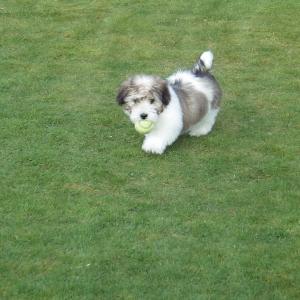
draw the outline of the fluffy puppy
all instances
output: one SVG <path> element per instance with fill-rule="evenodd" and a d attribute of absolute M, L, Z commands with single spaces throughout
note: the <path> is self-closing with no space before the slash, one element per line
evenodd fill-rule
<path fill-rule="evenodd" d="M 211 51 L 207 51 L 202 54 L 197 62 L 191 70 L 179 71 L 175 73 L 165 80 L 157 76 L 141 75 L 136 75 L 123 82 L 117 94 L 117 103 L 121 105 L 123 110 L 134 124 L 143 120 L 148 120 L 154 122 L 154 126 L 152 130 L 146 134 L 142 147 L 143 150 L 150 153 L 161 154 L 164 152 L 167 146 L 172 144 L 181 134 L 188 134 L 192 136 L 200 136 L 208 134 L 212 129 L 219 111 L 220 104 L 222 93 L 219 85 L 215 78 L 210 73 L 213 61 L 213 55 Z"/>

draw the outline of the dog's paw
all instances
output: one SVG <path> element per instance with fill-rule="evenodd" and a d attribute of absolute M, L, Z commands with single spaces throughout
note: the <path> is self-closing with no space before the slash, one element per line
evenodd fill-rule
<path fill-rule="evenodd" d="M 213 123 L 209 124 L 202 125 L 201 127 L 199 127 L 195 128 L 190 131 L 189 134 L 191 136 L 197 137 L 206 135 L 211 132 L 213 125 Z"/>
<path fill-rule="evenodd" d="M 167 145 L 161 140 L 157 138 L 151 137 L 146 137 L 144 141 L 142 147 L 143 150 L 148 153 L 158 154 L 162 154 L 165 150 Z"/>
<path fill-rule="evenodd" d="M 210 132 L 212 128 L 210 127 L 200 127 L 202 128 L 198 128 L 197 130 L 191 130 L 189 133 L 190 136 L 197 137 L 206 135 Z"/>

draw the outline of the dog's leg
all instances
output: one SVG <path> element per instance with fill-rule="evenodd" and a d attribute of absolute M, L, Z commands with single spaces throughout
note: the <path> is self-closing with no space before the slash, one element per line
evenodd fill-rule
<path fill-rule="evenodd" d="M 147 135 L 149 136 L 146 136 L 142 146 L 142 148 L 145 152 L 157 154 L 162 154 L 165 150 L 168 145 L 165 140 L 161 137 L 156 136 L 152 135 Z"/>
<path fill-rule="evenodd" d="M 170 145 L 177 139 L 181 132 L 181 128 L 177 127 L 179 128 L 164 128 L 164 130 L 154 131 L 146 135 L 143 143 L 142 148 L 145 152 L 157 154 L 161 154 L 165 151 L 166 147 Z"/>
<path fill-rule="evenodd" d="M 191 136 L 197 136 L 195 137 L 206 135 L 211 131 L 215 123 L 217 115 L 219 111 L 219 109 L 211 109 L 207 114 L 200 122 L 195 125 L 190 129 L 189 134 Z"/>

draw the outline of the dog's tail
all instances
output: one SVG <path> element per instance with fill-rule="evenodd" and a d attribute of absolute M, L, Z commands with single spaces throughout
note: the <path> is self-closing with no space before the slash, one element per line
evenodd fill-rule
<path fill-rule="evenodd" d="M 206 51 L 202 53 L 199 59 L 195 65 L 193 66 L 192 73 L 194 73 L 196 76 L 201 74 L 202 73 L 208 72 L 211 70 L 213 62 L 213 57 L 214 59 L 213 53 L 210 51 Z"/>

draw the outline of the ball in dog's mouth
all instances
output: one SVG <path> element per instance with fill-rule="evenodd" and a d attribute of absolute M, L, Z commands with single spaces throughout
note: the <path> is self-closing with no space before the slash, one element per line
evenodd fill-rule
<path fill-rule="evenodd" d="M 146 134 L 150 132 L 152 130 L 154 126 L 154 122 L 153 122 L 149 120 L 142 120 L 140 121 L 136 123 L 135 122 L 135 127 L 136 131 L 140 133 L 141 134 Z"/>

